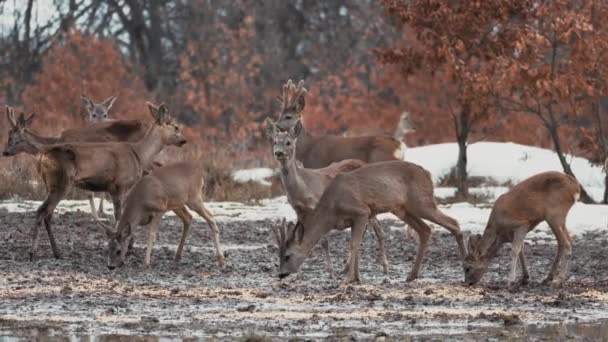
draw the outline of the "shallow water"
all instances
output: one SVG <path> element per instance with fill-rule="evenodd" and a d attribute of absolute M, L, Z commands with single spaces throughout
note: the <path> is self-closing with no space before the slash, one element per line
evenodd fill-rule
<path fill-rule="evenodd" d="M 608 339 L 608 320 L 599 320 L 592 322 L 577 323 L 577 322 L 553 324 L 517 324 L 512 326 L 490 327 L 475 328 L 457 333 L 458 329 L 448 334 L 441 334 L 421 335 L 417 333 L 410 335 L 412 340 L 425 339 L 438 339 L 452 341 L 460 340 L 471 341 L 481 339 L 494 339 L 514 341 L 604 341 Z M 237 339 L 247 341 L 280 340 L 285 339 L 286 335 L 268 335 L 251 333 L 239 336 L 228 336 L 224 334 L 208 334 L 204 331 L 197 331 L 191 336 L 154 335 L 86 334 L 71 334 L 52 328 L 37 327 L 12 331 L 0 331 L 0 342 L 42 341 L 91 342 L 121 342 L 125 341 L 146 342 L 192 342 L 212 339 L 225 340 Z M 293 336 L 305 340 L 327 339 L 332 340 L 348 340 L 369 339 L 369 336 L 363 337 L 354 332 L 344 331 L 338 335 L 314 334 Z M 407 331 L 403 331 L 402 337 L 409 335 Z M 376 339 L 383 337 L 376 335 Z"/>

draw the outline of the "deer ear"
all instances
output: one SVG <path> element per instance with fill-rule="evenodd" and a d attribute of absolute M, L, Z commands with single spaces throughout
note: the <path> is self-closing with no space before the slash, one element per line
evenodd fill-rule
<path fill-rule="evenodd" d="M 478 251 L 479 243 L 480 239 L 481 241 L 481 235 L 479 234 L 473 234 L 469 237 L 467 245 L 469 253 L 475 253 Z"/>
<path fill-rule="evenodd" d="M 35 117 L 35 113 L 31 113 L 28 117 L 24 119 L 25 126 L 27 127 L 31 126 L 32 123 Z"/>
<path fill-rule="evenodd" d="M 6 106 L 6 113 L 7 119 L 12 128 L 15 128 L 17 125 L 14 116 L 14 110 L 12 107 L 8 106 Z"/>
<path fill-rule="evenodd" d="M 295 226 L 294 231 L 296 241 L 299 243 L 302 241 L 304 233 L 304 228 L 301 222 L 298 221 Z"/>
<path fill-rule="evenodd" d="M 81 100 L 84 106 L 87 111 L 91 111 L 93 109 L 94 105 L 93 103 L 86 95 L 82 94 L 81 96 Z"/>
<path fill-rule="evenodd" d="M 293 138 L 294 137 L 298 137 L 300 134 L 303 128 L 302 120 L 300 119 L 298 120 L 297 120 L 295 124 L 292 128 L 290 132 Z"/>
<path fill-rule="evenodd" d="M 296 101 L 295 110 L 296 113 L 300 113 L 304 110 L 305 106 L 305 98 L 304 94 L 301 94 Z"/>
<path fill-rule="evenodd" d="M 155 106 L 153 103 L 149 102 L 147 102 L 147 104 L 149 111 L 150 114 L 155 121 L 158 121 L 158 117 L 159 107 Z"/>
<path fill-rule="evenodd" d="M 160 123 L 167 123 L 170 121 L 170 117 L 168 108 L 163 102 L 158 108 L 158 119 Z"/>
<path fill-rule="evenodd" d="M 277 129 L 276 127 L 276 123 L 270 118 L 266 118 L 265 122 L 264 123 L 264 132 L 267 139 L 270 140 L 272 139 Z"/>
<path fill-rule="evenodd" d="M 106 109 L 107 110 L 109 111 L 115 101 L 117 97 L 118 96 L 110 96 L 110 97 L 103 101 L 102 104 Z"/>

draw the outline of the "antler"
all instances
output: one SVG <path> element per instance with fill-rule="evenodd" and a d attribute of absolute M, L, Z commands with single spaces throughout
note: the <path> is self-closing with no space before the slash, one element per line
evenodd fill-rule
<path fill-rule="evenodd" d="M 280 251 L 284 248 L 286 240 L 286 220 L 284 217 L 281 221 L 277 221 L 271 224 L 271 227 L 276 241 Z"/>
<path fill-rule="evenodd" d="M 103 233 L 104 233 L 110 238 L 115 235 L 115 233 L 111 226 L 102 221 L 96 216 L 93 217 L 101 229 Z"/>
<path fill-rule="evenodd" d="M 304 82 L 302 79 L 296 86 L 290 78 L 284 86 L 283 85 L 282 95 L 280 99 L 282 103 L 282 109 L 284 110 L 288 108 L 295 107 L 297 102 L 300 97 L 306 94 L 307 90 L 304 86 Z"/>
<path fill-rule="evenodd" d="M 14 115 L 14 109 L 11 107 L 7 105 L 6 108 L 7 120 L 8 118 L 9 122 L 13 127 L 17 125 Z"/>

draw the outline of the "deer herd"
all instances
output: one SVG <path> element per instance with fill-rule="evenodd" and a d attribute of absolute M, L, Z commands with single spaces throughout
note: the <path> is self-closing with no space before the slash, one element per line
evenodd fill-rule
<path fill-rule="evenodd" d="M 429 244 L 432 231 L 426 220 L 449 230 L 456 243 L 456 250 L 461 260 L 466 284 L 473 285 L 481 280 L 491 261 L 504 243 L 511 243 L 511 266 L 508 281 L 511 286 L 517 285 L 517 269 L 521 267 L 522 283 L 530 281 L 523 244 L 525 235 L 545 220 L 556 237 L 558 252 L 545 282 L 558 287 L 567 279 L 572 251 L 572 240 L 565 226 L 566 216 L 579 197 L 581 189 L 576 179 L 558 172 L 544 172 L 524 180 L 496 200 L 483 235 L 471 235 L 466 243 L 458 221 L 442 212 L 436 204 L 431 174 L 419 165 L 405 161 L 404 135 L 416 129 L 406 112 L 402 115 L 393 136 L 370 131 L 342 136 L 314 136 L 307 131 L 303 120 L 306 92 L 302 80 L 296 85 L 290 79 L 282 88 L 280 115 L 276 121 L 269 119 L 265 122 L 266 135 L 272 146 L 272 154 L 279 164 L 279 175 L 289 203 L 297 215 L 297 222 L 278 221 L 270 224 L 279 249 L 279 277 L 284 278 L 297 271 L 318 242 L 322 242 L 330 277 L 334 277 L 329 247 L 329 237 L 336 232 L 350 227 L 351 238 L 344 270 L 348 282 L 359 282 L 359 250 L 368 225 L 372 228 L 378 244 L 378 258 L 384 272 L 389 272 L 383 230 L 375 215 L 392 213 L 417 234 L 419 247 L 407 282 L 417 278 Z M 180 259 L 193 217 L 188 209 L 200 215 L 209 224 L 219 267 L 225 266 L 220 239 L 220 232 L 211 212 L 204 204 L 203 193 L 205 182 L 201 165 L 195 161 L 181 162 L 164 165 L 154 160 L 166 146 L 183 146 L 187 140 L 166 105 L 147 104 L 153 120 L 148 123 L 137 120 L 111 120 L 109 114 L 116 96 L 96 104 L 84 95 L 82 101 L 88 114 L 86 127 L 66 130 L 58 137 L 44 137 L 31 130 L 34 114 L 16 116 L 13 109 L 7 106 L 6 113 L 10 128 L 3 156 L 9 157 L 21 153 L 35 155 L 37 169 L 48 192 L 47 197 L 36 211 L 31 233 L 30 261 L 35 258 L 40 239 L 39 228 L 44 223 L 54 257 L 61 257 L 51 224 L 56 205 L 75 187 L 90 192 L 89 199 L 93 218 L 108 239 L 107 266 L 111 269 L 122 266 L 133 244 L 135 227 L 148 225 L 148 237 L 144 265 L 149 268 L 152 249 L 163 215 L 172 210 L 184 224 L 175 256 L 176 263 Z M 114 208 L 113 225 L 101 220 L 103 198 L 97 210 L 92 193 L 108 193 Z"/>

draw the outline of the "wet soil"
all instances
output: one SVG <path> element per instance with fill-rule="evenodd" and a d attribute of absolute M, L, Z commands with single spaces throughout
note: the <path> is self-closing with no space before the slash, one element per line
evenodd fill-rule
<path fill-rule="evenodd" d="M 142 226 L 136 232 L 136 248 L 124 267 L 110 271 L 106 266 L 106 238 L 93 222 L 89 214 L 78 212 L 55 215 L 53 228 L 64 258 L 58 260 L 53 258 L 44 227 L 37 259 L 30 263 L 28 254 L 33 213 L 10 213 L 0 210 L 0 340 L 46 340 L 79 340 L 94 336 L 100 341 L 142 340 L 155 342 L 159 337 L 188 341 L 204 338 L 256 340 L 317 339 L 344 340 L 460 340 L 499 339 L 521 340 L 600 339 L 608 337 L 608 325 L 602 319 L 608 317 L 608 267 L 605 261 L 608 236 L 605 232 L 591 232 L 575 238 L 571 277 L 561 289 L 540 285 L 557 251 L 554 240 L 544 233 L 527 239 L 527 252 L 532 284 L 514 289 L 507 288 L 508 246 L 504 248 L 479 286 L 469 287 L 462 284 L 462 270 L 453 237 L 436 227 L 419 279 L 409 283 L 404 280 L 413 263 L 417 244 L 407 240 L 400 224 L 389 220 L 382 221 L 385 231 L 390 270 L 386 276 L 377 260 L 376 242 L 372 234 L 367 234 L 362 253 L 361 266 L 362 284 L 346 285 L 343 276 L 329 279 L 321 249 L 317 248 L 298 273 L 281 281 L 277 277 L 278 256 L 267 222 L 219 222 L 226 256 L 226 268 L 219 270 L 206 224 L 197 218 L 193 225 L 182 260 L 176 264 L 172 258 L 182 229 L 177 217 L 164 217 L 152 257 L 152 270 L 143 269 L 143 261 L 146 231 Z M 341 233 L 330 238 L 334 268 L 338 270 L 343 266 L 349 233 Z"/>

